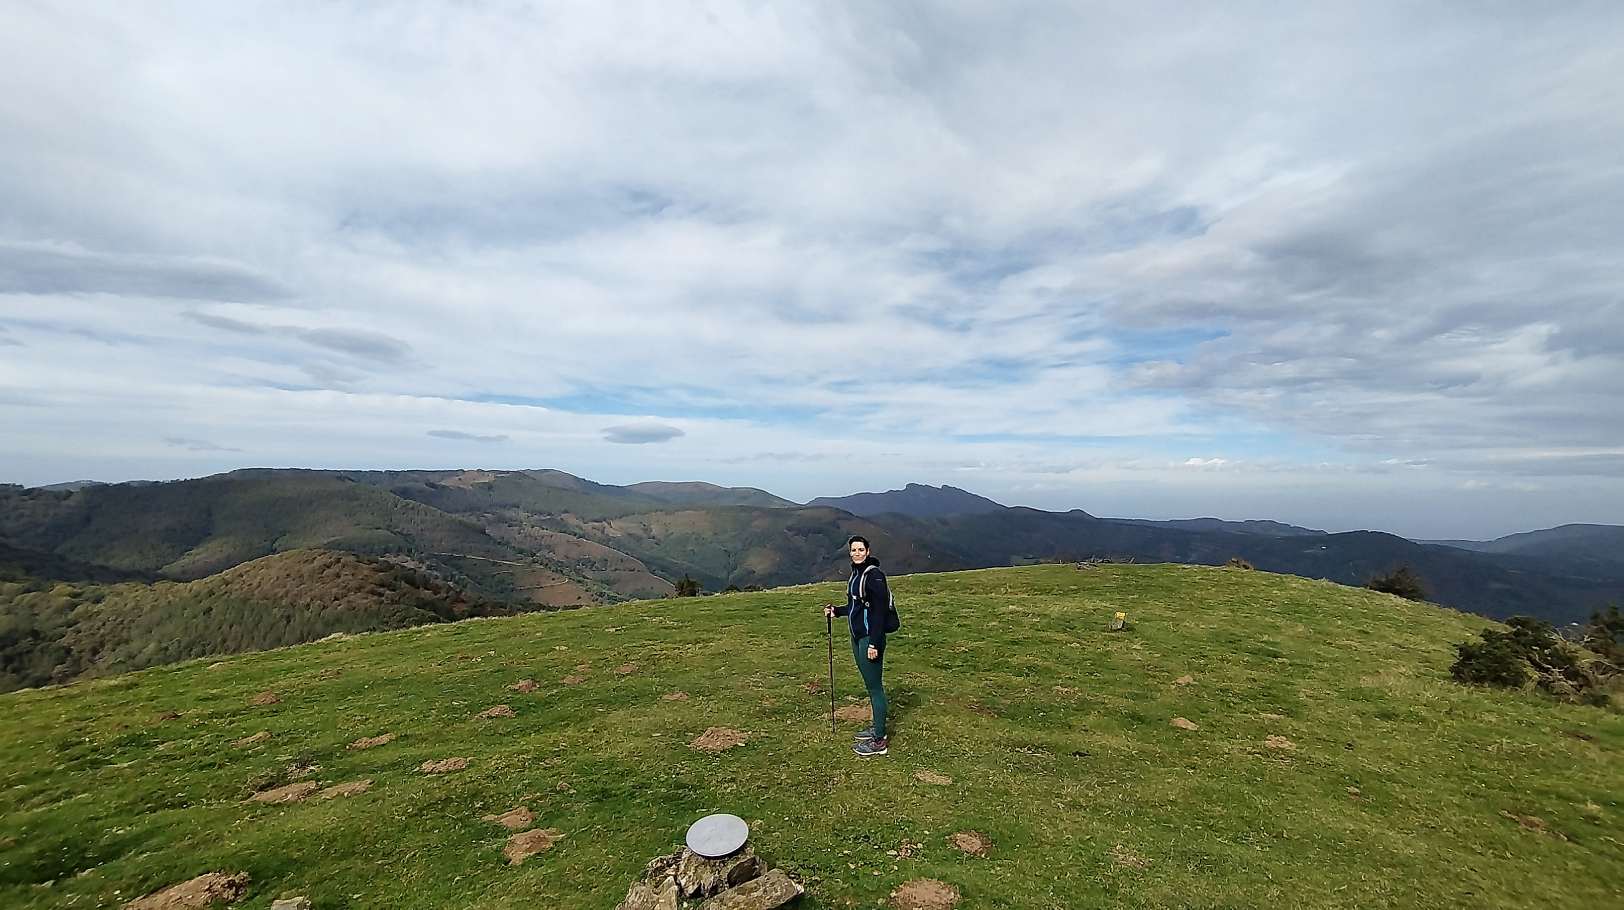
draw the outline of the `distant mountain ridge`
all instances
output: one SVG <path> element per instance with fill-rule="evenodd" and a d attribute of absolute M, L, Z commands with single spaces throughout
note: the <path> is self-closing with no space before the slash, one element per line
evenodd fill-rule
<path fill-rule="evenodd" d="M 945 485 L 936 487 L 910 482 L 902 489 L 879 492 L 865 492 L 836 497 L 818 497 L 808 502 L 808 507 L 827 507 L 840 509 L 863 517 L 894 514 L 917 518 L 940 517 L 957 514 L 974 514 L 999 511 L 1008 508 L 1002 504 L 958 488 Z"/>
<path fill-rule="evenodd" d="M 110 571 L 189 580 L 287 549 L 314 547 L 396 558 L 483 598 L 548 607 L 666 596 L 684 574 L 707 590 L 805 583 L 842 574 L 845 538 L 854 533 L 869 537 L 890 573 L 949 570 L 1104 557 L 1217 565 L 1239 555 L 1261 569 L 1357 585 L 1408 562 L 1422 574 L 1436 603 L 1499 618 L 1522 612 L 1568 623 L 1624 596 L 1624 563 L 1613 544 L 1618 526 L 1579 525 L 1509 536 L 1476 549 L 1411 541 L 1381 532 L 1329 533 L 1271 521 L 1105 519 L 1079 509 L 1063 512 L 1008 506 L 955 487 L 909 484 L 899 490 L 815 499 L 804 507 L 755 488 L 735 488 L 700 482 L 648 482 L 623 486 L 601 484 L 558 470 L 429 470 L 367 471 L 249 469 L 192 480 L 90 486 L 69 493 L 0 485 L 0 542 L 52 572 Z"/>

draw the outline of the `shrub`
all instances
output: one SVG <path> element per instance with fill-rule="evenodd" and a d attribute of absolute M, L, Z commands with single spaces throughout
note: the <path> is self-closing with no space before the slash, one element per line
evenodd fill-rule
<path fill-rule="evenodd" d="M 1608 682 L 1618 671 L 1616 666 L 1561 639 L 1547 622 L 1533 617 L 1515 616 L 1506 621 L 1506 630 L 1486 630 L 1480 633 L 1481 641 L 1457 644 L 1457 659 L 1451 667 L 1451 675 L 1462 683 L 1520 687 L 1532 679 L 1540 689 L 1565 701 L 1604 706 L 1609 703 Z"/>
<path fill-rule="evenodd" d="M 1254 566 L 1250 562 L 1243 558 L 1238 556 L 1232 556 L 1224 565 L 1229 568 L 1235 568 L 1247 570 L 1253 570 Z"/>
<path fill-rule="evenodd" d="M 1410 600 L 1421 601 L 1426 600 L 1426 590 L 1422 577 L 1406 564 L 1386 574 L 1372 577 L 1364 586 L 1369 589 L 1396 595 Z"/>
<path fill-rule="evenodd" d="M 701 588 L 699 582 L 689 576 L 685 573 L 675 584 L 675 592 L 677 597 L 691 597 L 698 596 L 701 592 Z"/>

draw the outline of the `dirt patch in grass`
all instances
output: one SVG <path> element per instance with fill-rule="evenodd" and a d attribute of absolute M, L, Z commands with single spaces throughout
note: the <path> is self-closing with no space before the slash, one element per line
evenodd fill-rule
<path fill-rule="evenodd" d="M 721 752 L 744 744 L 748 737 L 746 733 L 727 727 L 713 727 L 708 728 L 690 743 L 691 747 L 708 752 Z"/>
<path fill-rule="evenodd" d="M 1172 718 L 1170 722 L 1171 725 L 1182 730 L 1190 731 L 1194 731 L 1199 729 L 1198 725 L 1181 716 Z"/>
<path fill-rule="evenodd" d="M 915 772 L 914 778 L 921 782 L 934 785 L 948 785 L 952 784 L 953 780 L 950 776 L 927 770 L 920 770 Z"/>
<path fill-rule="evenodd" d="M 639 666 L 635 663 L 627 663 L 614 668 L 613 672 L 618 675 L 626 675 L 636 671 Z"/>
<path fill-rule="evenodd" d="M 680 691 L 674 691 L 663 695 L 662 699 L 666 701 L 685 701 L 689 699 L 688 693 Z"/>
<path fill-rule="evenodd" d="M 1194 677 L 1190 675 L 1184 675 L 1174 680 L 1174 685 L 1185 686 L 1193 684 L 1195 681 Z"/>
<path fill-rule="evenodd" d="M 285 803 L 301 801 L 320 789 L 319 784 L 313 781 L 303 781 L 259 792 L 250 797 L 250 801 L 265 803 Z"/>
<path fill-rule="evenodd" d="M 1550 828 L 1544 820 L 1536 816 L 1513 813 L 1502 809 L 1499 814 L 1504 817 L 1515 821 L 1524 829 L 1555 837 L 1565 842 L 1569 839 L 1560 832 Z"/>
<path fill-rule="evenodd" d="M 123 905 L 124 910 L 190 910 L 194 908 L 205 908 L 216 903 L 233 903 L 242 899 L 247 893 L 250 878 L 247 873 L 231 873 L 211 872 L 166 888 Z"/>
<path fill-rule="evenodd" d="M 821 694 L 825 691 L 824 684 L 818 680 L 814 680 L 803 683 L 803 690 L 810 695 L 816 695 Z"/>
<path fill-rule="evenodd" d="M 272 738 L 272 734 L 268 731 L 261 731 L 261 732 L 233 741 L 233 746 L 239 748 L 244 748 L 264 742 Z"/>
<path fill-rule="evenodd" d="M 532 679 L 526 678 L 508 687 L 511 690 L 526 694 L 532 693 L 536 691 L 540 688 L 538 683 Z"/>
<path fill-rule="evenodd" d="M 534 829 L 510 836 L 503 852 L 509 863 L 513 865 L 521 864 L 529 857 L 552 848 L 564 835 L 555 829 Z"/>
<path fill-rule="evenodd" d="M 903 883 L 890 893 L 890 905 L 898 910 L 952 910 L 960 901 L 960 892 L 956 886 L 934 879 L 917 879 Z"/>
<path fill-rule="evenodd" d="M 975 831 L 962 831 L 955 833 L 948 838 L 949 843 L 955 848 L 965 853 L 979 857 L 987 857 L 991 844 L 990 839 L 985 835 Z"/>
<path fill-rule="evenodd" d="M 265 706 L 280 703 L 281 699 L 277 693 L 267 690 L 256 694 L 250 700 L 250 704 L 254 706 Z"/>
<path fill-rule="evenodd" d="M 371 778 L 332 786 L 317 792 L 317 798 L 324 799 L 342 798 L 360 794 L 369 790 L 372 783 Z"/>
<path fill-rule="evenodd" d="M 571 674 L 562 678 L 562 682 L 567 685 L 576 685 L 585 681 L 587 677 L 581 674 Z"/>
<path fill-rule="evenodd" d="M 533 814 L 526 806 L 518 806 L 503 813 L 482 816 L 483 821 L 494 823 L 513 831 L 529 827 L 535 818 Z"/>
<path fill-rule="evenodd" d="M 1118 844 L 1112 848 L 1112 861 L 1119 866 L 1136 869 L 1146 869 L 1150 864 L 1150 860 Z"/>
<path fill-rule="evenodd" d="M 463 770 L 468 767 L 470 759 L 466 757 L 454 757 L 445 759 L 424 761 L 417 770 L 426 774 L 440 774 Z"/>
<path fill-rule="evenodd" d="M 155 715 L 154 722 L 160 723 L 179 718 L 183 715 L 179 712 L 173 710 L 161 712 Z"/>
<path fill-rule="evenodd" d="M 867 704 L 856 704 L 854 705 L 844 705 L 837 708 L 835 712 L 837 720 L 845 722 L 857 722 L 872 721 L 873 708 Z"/>
<path fill-rule="evenodd" d="M 359 739 L 349 744 L 347 748 L 350 750 L 361 750 L 373 748 L 384 745 L 394 740 L 397 735 L 393 733 L 386 733 L 378 736 Z"/>
<path fill-rule="evenodd" d="M 1264 744 L 1267 748 L 1284 751 L 1294 751 L 1296 747 L 1294 743 L 1285 736 L 1275 735 L 1270 735 L 1265 739 Z"/>
<path fill-rule="evenodd" d="M 509 705 L 503 704 L 499 704 L 488 709 L 480 713 L 478 717 L 484 719 L 507 718 L 511 718 L 516 716 L 515 712 Z"/>

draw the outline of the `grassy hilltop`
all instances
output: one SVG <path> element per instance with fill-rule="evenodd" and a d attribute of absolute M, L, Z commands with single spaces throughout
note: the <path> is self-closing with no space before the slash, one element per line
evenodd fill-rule
<path fill-rule="evenodd" d="M 1269 573 L 1173 565 L 1106 565 L 1090 571 L 1050 565 L 896 579 L 903 628 L 887 649 L 893 752 L 863 761 L 848 751 L 853 719 L 831 736 L 822 601 L 840 596 L 838 583 L 473 621 L 327 641 L 0 697 L 0 907 L 109 907 L 208 871 L 248 872 L 253 884 L 241 907 L 266 908 L 274 898 L 306 893 L 317 907 L 612 908 L 649 858 L 678 847 L 687 824 L 714 810 L 749 819 L 757 851 L 807 884 L 798 907 L 872 907 L 903 881 L 932 877 L 959 887 L 964 908 L 1191 907 L 1604 907 L 1624 903 L 1624 716 L 1520 693 L 1466 689 L 1447 677 L 1454 644 L 1488 625 L 1484 619 L 1352 588 Z M 481 818 L 521 805 L 564 838 L 517 866 L 502 858 L 508 831 Z M 367 792 L 279 805 L 244 802 L 254 792 L 307 779 L 325 786 L 368 779 Z M 836 701 L 846 706 L 863 694 L 839 625 L 835 626 Z M 711 726 L 742 731 L 744 744 L 712 754 L 689 745 Z M 987 856 L 966 855 L 947 840 L 961 830 L 985 836 Z M 465 770 L 427 776 L 423 761 L 467 757 Z M 366 750 L 345 745 L 388 732 L 395 740 Z M 1133 623 L 1126 633 L 1104 631 L 1117 609 Z M 526 677 L 540 685 L 530 693 L 508 688 Z M 505 703 L 515 716 L 477 716 Z"/>

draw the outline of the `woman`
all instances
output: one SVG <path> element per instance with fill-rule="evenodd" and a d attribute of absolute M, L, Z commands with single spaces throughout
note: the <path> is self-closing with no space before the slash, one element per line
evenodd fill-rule
<path fill-rule="evenodd" d="M 852 566 L 846 606 L 824 605 L 825 617 L 848 616 L 854 660 L 870 697 L 873 712 L 871 728 L 858 733 L 853 748 L 857 755 L 865 757 L 888 754 L 886 726 L 888 704 L 882 682 L 885 637 L 891 600 L 886 579 L 870 552 L 869 542 L 863 536 L 852 536 L 847 543 Z"/>

